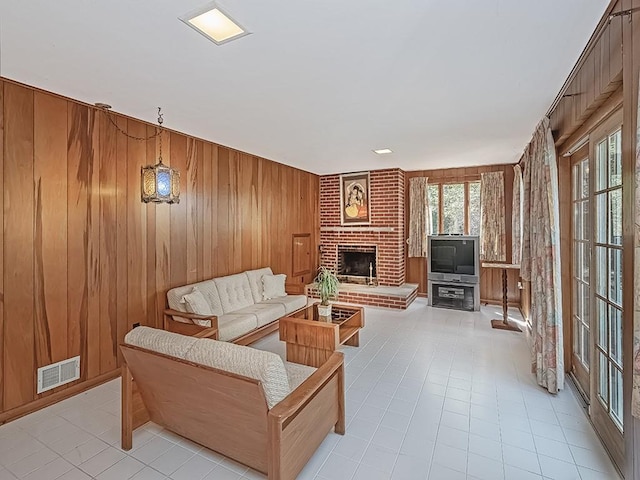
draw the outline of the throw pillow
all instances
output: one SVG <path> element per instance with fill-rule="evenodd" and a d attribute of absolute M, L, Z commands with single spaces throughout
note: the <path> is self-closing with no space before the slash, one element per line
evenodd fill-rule
<path fill-rule="evenodd" d="M 285 289 L 286 274 L 278 274 L 276 275 L 265 275 L 262 277 L 263 289 L 263 296 L 264 300 L 268 300 L 274 298 L 287 296 Z"/>
<path fill-rule="evenodd" d="M 182 296 L 181 303 L 185 304 L 187 312 L 199 315 L 214 315 L 210 306 L 201 292 L 194 286 L 191 292 Z M 210 320 L 193 319 L 193 322 L 198 325 L 208 327 L 212 326 Z"/>

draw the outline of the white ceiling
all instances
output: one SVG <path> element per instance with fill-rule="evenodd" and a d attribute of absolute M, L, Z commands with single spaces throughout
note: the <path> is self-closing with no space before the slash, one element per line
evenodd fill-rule
<path fill-rule="evenodd" d="M 164 126 L 319 174 L 396 167 L 412 170 L 515 162 L 562 85 L 608 4 L 608 0 L 322 0 L 220 0 L 219 5 L 254 34 L 218 47 L 178 20 L 179 16 L 206 4 L 208 0 L 0 0 L 0 75 L 90 103 L 107 102 L 115 111 L 156 123 L 156 106 L 163 106 Z M 390 147 L 395 153 L 377 157 L 371 149 Z"/>

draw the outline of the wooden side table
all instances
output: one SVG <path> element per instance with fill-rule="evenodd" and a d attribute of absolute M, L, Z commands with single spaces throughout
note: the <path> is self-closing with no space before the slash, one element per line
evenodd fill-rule
<path fill-rule="evenodd" d="M 510 324 L 508 321 L 508 300 L 507 296 L 508 292 L 507 274 L 507 270 L 512 269 L 520 270 L 520 265 L 514 264 L 490 263 L 482 263 L 482 267 L 487 268 L 498 268 L 502 270 L 502 284 L 503 296 L 502 300 L 503 314 L 503 319 L 495 319 L 491 321 L 492 327 L 493 328 L 505 330 L 521 332 L 521 329 L 516 325 Z"/>

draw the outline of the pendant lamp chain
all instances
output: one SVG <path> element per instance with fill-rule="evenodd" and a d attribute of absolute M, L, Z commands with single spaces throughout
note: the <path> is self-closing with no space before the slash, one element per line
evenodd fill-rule
<path fill-rule="evenodd" d="M 145 203 L 179 203 L 180 189 L 180 174 L 178 170 L 164 165 L 162 159 L 162 149 L 163 115 L 160 107 L 158 107 L 158 125 L 155 130 L 154 134 L 146 137 L 138 137 L 130 134 L 119 127 L 117 123 L 112 118 L 109 111 L 111 106 L 101 103 L 97 103 L 96 107 L 102 109 L 112 125 L 121 133 L 128 138 L 139 141 L 147 141 L 157 137 L 159 150 L 158 163 L 154 165 L 149 165 L 141 167 L 141 200 Z"/>
<path fill-rule="evenodd" d="M 163 115 L 161 112 L 161 107 L 158 107 L 158 117 L 157 121 L 159 126 L 157 130 L 157 134 L 156 134 L 159 138 L 159 163 L 162 164 L 162 133 Z"/>

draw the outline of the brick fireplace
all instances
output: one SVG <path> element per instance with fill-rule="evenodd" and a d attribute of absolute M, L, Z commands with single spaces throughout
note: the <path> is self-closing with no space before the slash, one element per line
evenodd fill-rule
<path fill-rule="evenodd" d="M 405 271 L 404 207 L 405 197 L 405 172 L 399 169 L 387 169 L 370 171 L 370 207 L 371 224 L 360 226 L 340 226 L 340 175 L 326 175 L 320 177 L 320 231 L 321 265 L 337 270 L 339 261 L 338 246 L 357 246 L 376 247 L 376 284 L 383 286 L 399 286 L 404 283 Z"/>
<path fill-rule="evenodd" d="M 406 309 L 417 296 L 417 284 L 405 284 L 405 173 L 399 169 L 370 171 L 370 190 L 369 213 L 372 222 L 368 225 L 356 225 L 342 226 L 340 219 L 340 175 L 326 175 L 320 177 L 320 264 L 338 272 L 344 265 L 345 255 L 357 251 L 364 256 L 354 260 L 357 265 L 350 267 L 361 273 L 344 279 L 338 297 L 338 301 L 400 309 Z M 317 293 L 311 284 L 304 289 L 307 295 L 317 297 Z M 374 286 L 370 286 L 368 272 L 370 263 Z M 363 267 L 366 275 L 361 275 Z"/>

